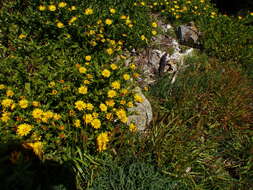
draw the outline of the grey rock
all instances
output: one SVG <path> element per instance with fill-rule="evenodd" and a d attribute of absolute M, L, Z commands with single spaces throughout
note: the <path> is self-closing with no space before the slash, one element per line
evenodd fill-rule
<path fill-rule="evenodd" d="M 127 110 L 133 113 L 133 114 L 128 117 L 128 124 L 133 123 L 135 123 L 137 127 L 138 131 L 144 131 L 148 126 L 152 120 L 153 116 L 152 109 L 150 102 L 148 100 L 144 95 L 139 87 L 134 88 L 134 92 L 140 94 L 140 95 L 143 99 L 143 102 L 141 103 L 136 103 L 136 106 L 132 108 L 130 108 Z"/>
<path fill-rule="evenodd" d="M 200 34 L 200 33 L 196 27 L 194 23 L 195 22 L 191 22 L 185 25 L 181 25 L 177 28 L 177 32 L 180 42 L 188 45 L 199 44 L 198 41 Z"/>

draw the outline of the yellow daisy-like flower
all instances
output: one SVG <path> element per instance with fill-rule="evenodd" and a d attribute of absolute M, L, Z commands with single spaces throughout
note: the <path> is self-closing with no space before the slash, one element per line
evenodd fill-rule
<path fill-rule="evenodd" d="M 88 90 L 88 88 L 86 86 L 82 86 L 78 88 L 78 92 L 81 94 L 87 94 Z"/>
<path fill-rule="evenodd" d="M 91 103 L 87 103 L 86 106 L 87 110 L 91 111 L 95 108 L 94 107 Z"/>
<path fill-rule="evenodd" d="M 135 101 L 140 103 L 144 101 L 142 97 L 140 96 L 142 95 L 136 94 L 134 96 Z"/>
<path fill-rule="evenodd" d="M 89 15 L 93 14 L 93 9 L 89 8 L 85 9 L 84 15 L 85 13 L 85 15 Z"/>
<path fill-rule="evenodd" d="M 152 35 L 157 35 L 157 31 L 153 30 L 152 29 L 152 33 L 151 31 Z"/>
<path fill-rule="evenodd" d="M 99 119 L 95 119 L 91 121 L 91 124 L 93 128 L 97 129 L 101 127 L 101 121 Z"/>
<path fill-rule="evenodd" d="M 31 147 L 34 153 L 41 158 L 43 153 L 43 146 L 42 142 L 38 141 L 37 142 L 31 143 L 27 143 L 28 146 Z"/>
<path fill-rule="evenodd" d="M 3 99 L 1 103 L 2 105 L 2 106 L 6 108 L 11 106 L 14 102 L 12 99 L 4 99 L 4 101 Z"/>
<path fill-rule="evenodd" d="M 86 56 L 85 57 L 86 62 L 87 61 L 91 61 L 91 57 L 92 56 L 88 55 Z"/>
<path fill-rule="evenodd" d="M 99 107 L 101 108 L 99 109 L 103 112 L 106 112 L 107 110 L 107 106 L 105 104 L 101 103 Z"/>
<path fill-rule="evenodd" d="M 63 8 L 68 5 L 67 4 L 66 2 L 60 2 L 58 5 L 59 8 Z"/>
<path fill-rule="evenodd" d="M 110 99 L 111 100 L 106 100 L 106 105 L 110 107 L 113 107 L 115 104 L 114 100 Z"/>
<path fill-rule="evenodd" d="M 28 102 L 29 104 L 28 100 L 24 99 L 23 99 L 19 101 L 19 106 L 24 109 L 28 107 Z"/>
<path fill-rule="evenodd" d="M 10 118 L 11 113 L 9 112 L 3 112 L 1 118 L 0 117 L 1 121 L 2 121 L 6 123 L 7 122 L 11 119 Z"/>
<path fill-rule="evenodd" d="M 100 152 L 104 151 L 104 149 L 105 151 L 107 147 L 107 143 L 109 142 L 108 132 L 104 132 L 100 134 L 99 134 L 96 140 L 97 140 L 98 150 Z"/>
<path fill-rule="evenodd" d="M 137 130 L 137 128 L 135 124 L 131 123 L 129 126 L 129 130 L 132 132 L 136 132 Z"/>
<path fill-rule="evenodd" d="M 91 123 L 93 119 L 93 118 L 92 114 L 85 114 L 84 116 L 83 114 L 83 119 L 86 124 Z"/>
<path fill-rule="evenodd" d="M 56 113 L 55 113 L 53 117 L 54 120 L 58 120 L 61 119 L 61 115 Z"/>
<path fill-rule="evenodd" d="M 145 35 L 141 35 L 141 40 L 144 40 L 142 41 L 146 40 L 146 39 Z"/>
<path fill-rule="evenodd" d="M 41 11 L 45 11 L 46 10 L 46 6 L 42 5 L 41 5 L 37 8 Z"/>
<path fill-rule="evenodd" d="M 113 83 L 112 81 L 111 87 L 114 89 L 120 89 L 120 82 L 118 81 L 114 81 Z"/>
<path fill-rule="evenodd" d="M 77 20 L 77 18 L 78 17 L 74 16 L 68 21 L 68 24 L 71 24 Z"/>
<path fill-rule="evenodd" d="M 119 67 L 115 64 L 111 64 L 110 66 L 112 70 L 115 70 Z"/>
<path fill-rule="evenodd" d="M 56 6 L 54 5 L 49 5 L 48 8 L 49 11 L 55 11 L 56 10 Z"/>
<path fill-rule="evenodd" d="M 124 96 L 125 95 L 128 93 L 128 90 L 126 89 L 122 89 L 121 92 Z"/>
<path fill-rule="evenodd" d="M 106 49 L 107 54 L 112 55 L 114 51 L 113 50 L 112 48 L 107 48 L 109 49 Z"/>
<path fill-rule="evenodd" d="M 110 25 L 111 25 L 113 21 L 110 19 L 106 19 L 105 22 L 105 24 Z"/>
<path fill-rule="evenodd" d="M 80 111 L 84 110 L 86 107 L 86 103 L 82 102 L 84 101 L 78 100 L 80 101 L 76 101 L 75 104 L 75 108 L 79 110 Z"/>
<path fill-rule="evenodd" d="M 110 73 L 111 74 L 109 70 L 108 69 L 104 69 L 102 72 L 102 75 L 107 78 L 110 77 Z"/>
<path fill-rule="evenodd" d="M 109 12 L 110 10 L 110 13 L 115 14 L 116 12 L 117 11 L 113 8 L 110 8 Z"/>
<path fill-rule="evenodd" d="M 123 20 L 127 19 L 127 16 L 123 15 L 119 18 L 121 18 Z"/>
<path fill-rule="evenodd" d="M 79 72 L 82 74 L 86 73 L 87 69 L 84 67 L 79 67 Z"/>
<path fill-rule="evenodd" d="M 11 90 L 7 90 L 6 94 L 8 97 L 12 97 L 14 94 L 15 93 Z"/>
<path fill-rule="evenodd" d="M 96 118 L 100 115 L 98 113 L 94 112 L 93 111 L 92 115 L 95 119 Z"/>
<path fill-rule="evenodd" d="M 134 102 L 128 102 L 127 105 L 130 109 L 131 108 L 134 106 L 133 103 Z"/>
<path fill-rule="evenodd" d="M 17 135 L 22 136 L 27 136 L 30 132 L 32 129 L 34 127 L 28 124 L 22 124 L 18 126 L 17 131 Z"/>
<path fill-rule="evenodd" d="M 107 94 L 108 97 L 111 98 L 115 97 L 117 95 L 116 91 L 112 90 L 109 90 Z"/>
<path fill-rule="evenodd" d="M 61 22 L 57 22 L 56 24 L 58 28 L 63 28 L 64 26 L 65 25 Z"/>
<path fill-rule="evenodd" d="M 113 114 L 111 113 L 107 113 L 106 115 L 106 119 L 107 119 L 111 121 L 113 118 Z"/>
<path fill-rule="evenodd" d="M 77 118 L 74 122 L 74 126 L 78 128 L 82 127 L 81 126 L 81 121 L 78 119 Z"/>
<path fill-rule="evenodd" d="M 0 84 L 0 90 L 5 89 L 5 85 L 4 84 Z"/>
<path fill-rule="evenodd" d="M 124 74 L 123 77 L 124 80 L 129 80 L 130 79 L 130 75 L 128 74 Z"/>
<path fill-rule="evenodd" d="M 71 6 L 70 10 L 72 10 L 70 11 L 76 10 L 76 6 Z"/>
<path fill-rule="evenodd" d="M 128 119 L 126 115 L 126 111 L 122 109 L 120 109 L 116 111 L 116 114 L 118 118 L 119 118 L 121 122 L 126 123 L 127 123 Z"/>

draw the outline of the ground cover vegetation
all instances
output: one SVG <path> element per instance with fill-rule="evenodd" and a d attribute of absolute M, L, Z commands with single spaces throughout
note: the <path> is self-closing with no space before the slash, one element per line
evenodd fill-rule
<path fill-rule="evenodd" d="M 221 14 L 209 0 L 147 0 L 143 1 L 129 0 L 88 0 L 62 1 L 18 0 L 16 1 L 3 1 L 0 5 L 0 137 L 1 189 L 188 189 L 251 189 L 253 173 L 252 95 L 253 30 L 252 25 L 253 13 L 249 12 L 243 16 L 236 17 Z M 152 37 L 160 33 L 156 19 L 151 14 L 159 14 L 159 18 L 164 20 L 176 27 L 180 24 L 194 21 L 201 33 L 200 48 L 184 62 L 189 65 L 178 77 L 176 83 L 170 85 L 167 74 L 154 85 L 146 88 L 145 94 L 151 102 L 154 110 L 154 119 L 145 134 L 138 134 L 135 123 L 128 123 L 128 116 L 134 114 L 127 110 L 144 99 L 133 91 L 136 84 L 135 79 L 142 74 L 134 62 L 125 67 L 124 62 L 128 57 L 123 53 L 127 50 L 147 48 Z"/>

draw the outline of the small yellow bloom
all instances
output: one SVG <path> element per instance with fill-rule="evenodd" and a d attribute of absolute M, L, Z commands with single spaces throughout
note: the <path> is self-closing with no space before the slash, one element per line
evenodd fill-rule
<path fill-rule="evenodd" d="M 85 15 L 89 15 L 93 14 L 93 9 L 89 8 L 85 9 L 84 15 L 85 13 Z"/>
<path fill-rule="evenodd" d="M 99 106 L 101 111 L 106 112 L 107 110 L 107 106 L 105 104 L 101 103 L 100 106 Z"/>
<path fill-rule="evenodd" d="M 110 25 L 112 24 L 112 20 L 110 19 L 106 19 L 105 22 L 105 24 Z"/>
<path fill-rule="evenodd" d="M 52 81 L 53 82 L 50 82 L 48 86 L 51 88 L 55 86 L 56 84 L 56 83 Z"/>
<path fill-rule="evenodd" d="M 122 89 L 121 92 L 124 96 L 125 95 L 128 93 L 128 90 L 126 89 Z"/>
<path fill-rule="evenodd" d="M 137 130 L 136 124 L 135 126 L 132 122 L 129 126 L 129 130 L 132 132 L 136 132 Z"/>
<path fill-rule="evenodd" d="M 152 27 L 157 28 L 157 26 L 158 26 L 156 22 L 153 22 L 152 25 Z"/>
<path fill-rule="evenodd" d="M 116 12 L 117 11 L 113 8 L 110 8 L 110 13 L 115 14 Z"/>
<path fill-rule="evenodd" d="M 55 11 L 56 10 L 56 6 L 54 5 L 49 5 L 48 8 L 49 11 Z"/>
<path fill-rule="evenodd" d="M 128 74 L 124 74 L 123 77 L 124 80 L 129 80 L 130 79 L 130 75 Z"/>
<path fill-rule="evenodd" d="M 53 119 L 56 120 L 57 120 L 61 119 L 61 115 L 56 113 L 53 115 Z"/>
<path fill-rule="evenodd" d="M 64 26 L 65 25 L 61 22 L 57 22 L 57 24 L 56 24 L 58 28 L 63 28 Z"/>
<path fill-rule="evenodd" d="M 90 81 L 89 80 L 85 80 L 82 82 L 86 85 L 90 84 Z"/>
<path fill-rule="evenodd" d="M 79 70 L 80 73 L 82 74 L 86 73 L 87 69 L 84 67 L 80 67 Z"/>
<path fill-rule="evenodd" d="M 146 39 L 145 35 L 141 35 L 141 40 L 144 40 L 142 41 L 146 40 Z"/>
<path fill-rule="evenodd" d="M 27 144 L 30 148 L 31 146 L 31 148 L 35 154 L 36 155 L 40 157 L 41 159 L 43 152 L 43 146 L 42 142 L 38 141 L 37 142 L 31 143 L 27 143 L 26 146 Z"/>
<path fill-rule="evenodd" d="M 118 81 L 114 81 L 113 83 L 112 81 L 111 87 L 114 89 L 120 89 L 120 82 Z"/>
<path fill-rule="evenodd" d="M 128 102 L 127 105 L 130 109 L 131 108 L 134 106 L 132 102 Z"/>
<path fill-rule="evenodd" d="M 77 18 L 78 17 L 74 16 L 68 21 L 68 24 L 71 24 L 77 20 Z"/>
<path fill-rule="evenodd" d="M 6 107 L 11 107 L 11 105 L 15 102 L 11 99 L 4 99 L 4 101 L 3 99 L 1 103 L 3 107 L 8 108 Z"/>
<path fill-rule="evenodd" d="M 28 100 L 24 99 L 23 99 L 19 101 L 19 106 L 24 109 L 28 107 L 28 102 L 29 104 Z"/>
<path fill-rule="evenodd" d="M 85 57 L 86 62 L 87 61 L 91 61 L 91 57 L 92 56 L 88 55 L 86 56 Z"/>
<path fill-rule="evenodd" d="M 36 107 L 40 106 L 40 103 L 37 101 L 33 101 L 32 104 L 35 108 Z"/>
<path fill-rule="evenodd" d="M 37 8 L 41 11 L 45 11 L 46 10 L 46 6 L 42 5 L 41 5 Z"/>
<path fill-rule="evenodd" d="M 78 92 L 81 94 L 87 94 L 88 88 L 86 86 L 82 86 L 78 88 Z"/>
<path fill-rule="evenodd" d="M 151 31 L 152 35 L 157 35 L 157 31 L 153 30 L 152 29 L 152 33 Z"/>
<path fill-rule="evenodd" d="M 77 118 L 74 122 L 74 126 L 78 128 L 82 127 L 81 126 L 81 121 L 78 119 Z"/>
<path fill-rule="evenodd" d="M 93 116 L 90 114 L 84 114 L 83 117 L 84 122 L 87 124 L 91 123 L 93 119 Z"/>
<path fill-rule="evenodd" d="M 104 69 L 102 72 L 102 75 L 107 78 L 110 77 L 110 73 L 111 74 L 109 70 L 108 69 Z"/>
<path fill-rule="evenodd" d="M 101 121 L 99 119 L 95 119 L 91 121 L 91 124 L 93 128 L 97 129 L 101 127 Z"/>
<path fill-rule="evenodd" d="M 15 93 L 11 90 L 7 90 L 6 94 L 8 97 L 12 97 L 14 94 Z"/>
<path fill-rule="evenodd" d="M 100 152 L 104 151 L 105 149 L 106 151 L 107 145 L 107 144 L 109 141 L 108 133 L 106 132 L 102 132 L 104 133 L 99 134 L 96 140 L 97 140 L 98 150 Z"/>
<path fill-rule="evenodd" d="M 71 8 L 70 8 L 72 11 L 77 9 L 76 8 L 75 6 L 71 6 Z"/>
<path fill-rule="evenodd" d="M 251 11 L 250 16 L 253 16 L 253 12 L 252 13 Z"/>
<path fill-rule="evenodd" d="M 122 20 L 127 19 L 127 16 L 123 15 L 120 17 Z"/>
<path fill-rule="evenodd" d="M 59 92 L 58 91 L 54 89 L 55 90 L 52 90 L 51 94 L 54 95 L 55 95 Z"/>
<path fill-rule="evenodd" d="M 115 97 L 117 95 L 116 91 L 112 90 L 109 90 L 107 94 L 108 97 L 111 98 Z"/>
<path fill-rule="evenodd" d="M 86 106 L 87 110 L 91 111 L 95 108 L 94 107 L 91 103 L 87 103 Z"/>
<path fill-rule="evenodd" d="M 34 127 L 28 124 L 22 124 L 18 126 L 17 131 L 17 135 L 22 136 L 27 136 L 30 132 L 32 129 Z"/>
<path fill-rule="evenodd" d="M 135 101 L 140 103 L 144 101 L 142 97 L 140 96 L 142 95 L 136 94 L 134 96 Z"/>
<path fill-rule="evenodd" d="M 0 84 L 0 90 L 5 89 L 5 85 L 4 84 Z"/>
<path fill-rule="evenodd" d="M 76 101 L 75 104 L 75 108 L 79 110 L 80 111 L 84 110 L 86 107 L 86 105 L 83 101 L 79 100 L 80 101 Z"/>
<path fill-rule="evenodd" d="M 112 70 L 115 70 L 119 67 L 115 64 L 111 64 L 110 66 Z"/>
<path fill-rule="evenodd" d="M 106 49 L 107 54 L 112 55 L 114 51 L 113 50 L 112 48 L 107 48 L 109 49 Z"/>
<path fill-rule="evenodd" d="M 121 105 L 125 105 L 126 103 L 126 101 L 125 100 L 121 100 L 120 103 Z"/>
<path fill-rule="evenodd" d="M 58 5 L 59 8 L 63 8 L 68 5 L 67 4 L 66 2 L 60 2 Z"/>
<path fill-rule="evenodd" d="M 6 123 L 7 122 L 11 119 L 10 118 L 11 113 L 9 112 L 3 112 L 1 118 L 0 117 L 1 121 L 2 121 Z"/>
<path fill-rule="evenodd" d="M 113 107 L 115 104 L 114 100 L 110 99 L 111 100 L 106 100 L 106 105 L 110 107 Z"/>
<path fill-rule="evenodd" d="M 107 119 L 111 121 L 113 118 L 113 114 L 111 113 L 107 113 L 106 115 L 106 119 Z"/>

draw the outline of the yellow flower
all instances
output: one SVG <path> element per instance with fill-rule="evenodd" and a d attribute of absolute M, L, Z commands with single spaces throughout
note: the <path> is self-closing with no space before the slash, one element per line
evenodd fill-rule
<path fill-rule="evenodd" d="M 64 26 L 65 25 L 61 22 L 57 22 L 57 24 L 56 24 L 58 28 L 63 28 Z"/>
<path fill-rule="evenodd" d="M 110 8 L 110 13 L 115 14 L 116 12 L 117 11 L 113 8 Z"/>
<path fill-rule="evenodd" d="M 86 106 L 87 110 L 88 110 L 92 111 L 94 108 L 94 107 L 91 103 L 87 103 Z"/>
<path fill-rule="evenodd" d="M 107 78 L 110 77 L 110 73 L 111 74 L 109 70 L 108 69 L 104 69 L 102 72 L 102 75 Z"/>
<path fill-rule="evenodd" d="M 30 132 L 32 129 L 34 127 L 28 124 L 22 124 L 18 126 L 17 131 L 17 135 L 22 136 L 27 136 Z"/>
<path fill-rule="evenodd" d="M 33 101 L 32 104 L 35 108 L 36 107 L 40 106 L 40 103 L 37 101 Z"/>
<path fill-rule="evenodd" d="M 112 55 L 114 51 L 113 50 L 112 48 L 107 48 L 109 49 L 106 49 L 107 54 Z"/>
<path fill-rule="evenodd" d="M 122 20 L 127 19 L 127 16 L 123 15 L 120 17 Z"/>
<path fill-rule="evenodd" d="M 112 98 L 116 96 L 117 95 L 116 91 L 112 90 L 109 90 L 107 94 L 109 98 Z"/>
<path fill-rule="evenodd" d="M 70 8 L 72 11 L 77 9 L 76 8 L 75 6 L 71 6 L 71 8 Z"/>
<path fill-rule="evenodd" d="M 110 25 L 112 24 L 112 20 L 110 19 L 106 19 L 105 22 L 105 24 Z"/>
<path fill-rule="evenodd" d="M 105 104 L 101 103 L 100 106 L 100 110 L 104 112 L 108 111 L 107 110 L 107 106 Z"/>
<path fill-rule="evenodd" d="M 119 67 L 115 64 L 111 64 L 110 66 L 112 70 L 115 70 Z"/>
<path fill-rule="evenodd" d="M 11 113 L 7 112 L 3 112 L 2 114 L 1 121 L 5 122 L 9 122 L 8 121 L 10 118 Z"/>
<path fill-rule="evenodd" d="M 116 114 L 119 119 L 124 123 L 125 123 L 129 120 L 128 119 L 126 115 L 126 111 L 122 109 L 120 109 L 116 111 Z"/>
<path fill-rule="evenodd" d="M 54 113 L 51 111 L 47 111 L 43 113 L 43 117 L 47 118 L 48 119 L 53 118 L 54 117 Z"/>
<path fill-rule="evenodd" d="M 158 26 L 156 22 L 153 22 L 152 25 L 152 27 L 157 28 L 157 26 Z"/>
<path fill-rule="evenodd" d="M 98 113 L 94 112 L 93 111 L 92 115 L 95 119 L 96 118 L 100 115 Z"/>
<path fill-rule="evenodd" d="M 146 39 L 145 35 L 141 35 L 141 40 L 146 40 Z"/>
<path fill-rule="evenodd" d="M 152 29 L 152 33 L 151 31 L 152 35 L 157 35 L 157 31 L 153 30 Z"/>
<path fill-rule="evenodd" d="M 74 126 L 78 128 L 80 128 L 81 124 L 81 121 L 78 119 L 77 118 L 74 122 Z"/>
<path fill-rule="evenodd" d="M 53 117 L 54 120 L 58 120 L 61 119 L 61 115 L 56 113 L 55 113 Z"/>
<path fill-rule="evenodd" d="M 37 8 L 41 11 L 43 11 L 47 8 L 43 5 L 41 5 Z"/>
<path fill-rule="evenodd" d="M 88 88 L 86 86 L 82 86 L 78 88 L 78 92 L 81 94 L 87 94 Z"/>
<path fill-rule="evenodd" d="M 129 126 L 129 130 L 132 132 L 136 132 L 137 130 L 136 124 L 135 126 L 132 122 Z"/>
<path fill-rule="evenodd" d="M 75 104 L 75 108 L 79 110 L 80 111 L 84 110 L 86 107 L 86 105 L 83 101 L 79 100 L 80 101 L 76 101 Z"/>
<path fill-rule="evenodd" d="M 106 150 L 107 146 L 108 141 L 109 142 L 108 132 L 102 132 L 104 133 L 100 133 L 97 138 L 96 141 L 97 139 L 98 151 L 101 152 L 103 151 Z"/>
<path fill-rule="evenodd" d="M 120 89 L 120 82 L 118 81 L 114 81 L 113 83 L 112 81 L 111 87 L 114 89 Z"/>
<path fill-rule="evenodd" d="M 23 99 L 19 101 L 19 106 L 24 109 L 28 107 L 28 102 L 29 104 L 28 100 L 24 99 Z"/>
<path fill-rule="evenodd" d="M 14 94 L 15 93 L 11 90 L 7 90 L 6 94 L 8 97 L 12 97 Z"/>
<path fill-rule="evenodd" d="M 91 124 L 93 128 L 97 129 L 101 127 L 101 123 L 99 119 L 95 119 L 91 121 Z"/>
<path fill-rule="evenodd" d="M 93 9 L 89 8 L 85 9 L 84 15 L 85 13 L 85 15 L 89 15 L 93 14 Z"/>
<path fill-rule="evenodd" d="M 85 57 L 86 62 L 87 61 L 91 61 L 91 57 L 92 56 L 88 55 L 86 56 Z"/>
<path fill-rule="evenodd" d="M 133 107 L 133 103 L 132 102 L 128 102 L 127 105 L 130 109 L 131 108 Z"/>
<path fill-rule="evenodd" d="M 106 115 L 106 119 L 111 120 L 113 119 L 113 114 L 111 113 L 107 113 Z"/>
<path fill-rule="evenodd" d="M 82 82 L 86 85 L 90 84 L 90 81 L 89 80 L 85 80 Z"/>
<path fill-rule="evenodd" d="M 79 70 L 80 73 L 82 74 L 86 73 L 87 69 L 84 67 L 80 67 Z"/>
<path fill-rule="evenodd" d="M 130 67 L 130 68 L 134 70 L 135 68 L 136 70 L 136 65 L 135 64 L 131 64 Z"/>
<path fill-rule="evenodd" d="M 121 92 L 124 96 L 125 95 L 128 93 L 128 90 L 126 89 L 122 89 Z"/>
<path fill-rule="evenodd" d="M 251 11 L 250 16 L 253 16 L 253 12 L 252 13 Z"/>
<path fill-rule="evenodd" d="M 56 85 L 55 82 L 51 81 L 53 82 L 50 82 L 48 86 L 51 88 L 55 86 Z"/>
<path fill-rule="evenodd" d="M 111 99 L 106 101 L 106 105 L 110 107 L 113 107 L 115 104 L 114 100 Z"/>
<path fill-rule="evenodd" d="M 1 103 L 2 105 L 2 106 L 6 108 L 7 107 L 9 107 L 15 102 L 11 99 L 4 99 L 4 101 L 3 99 Z"/>
<path fill-rule="evenodd" d="M 49 11 L 55 11 L 56 10 L 56 6 L 54 5 L 49 5 L 48 8 Z"/>
<path fill-rule="evenodd" d="M 71 24 L 77 20 L 77 18 L 78 17 L 74 16 L 67 22 L 70 24 Z"/>
<path fill-rule="evenodd" d="M 0 84 L 0 90 L 5 89 L 5 85 L 4 84 Z"/>
<path fill-rule="evenodd" d="M 135 93 L 134 98 L 136 102 L 140 102 L 140 103 L 144 101 L 142 97 L 138 94 L 136 94 Z"/>
<path fill-rule="evenodd" d="M 58 5 L 59 8 L 63 8 L 68 5 L 67 4 L 66 2 L 60 2 Z"/>
<path fill-rule="evenodd" d="M 125 105 L 126 103 L 126 101 L 125 100 L 121 100 L 120 103 L 121 105 Z"/>
<path fill-rule="evenodd" d="M 85 114 L 83 117 L 84 122 L 87 124 L 92 122 L 93 118 L 94 117 L 90 114 Z"/>
<path fill-rule="evenodd" d="M 28 146 L 31 147 L 34 153 L 41 158 L 43 153 L 43 146 L 42 142 L 38 141 L 37 142 L 31 143 L 27 143 Z"/>
<path fill-rule="evenodd" d="M 124 74 L 123 76 L 124 80 L 129 80 L 130 79 L 130 75 L 128 74 Z"/>

